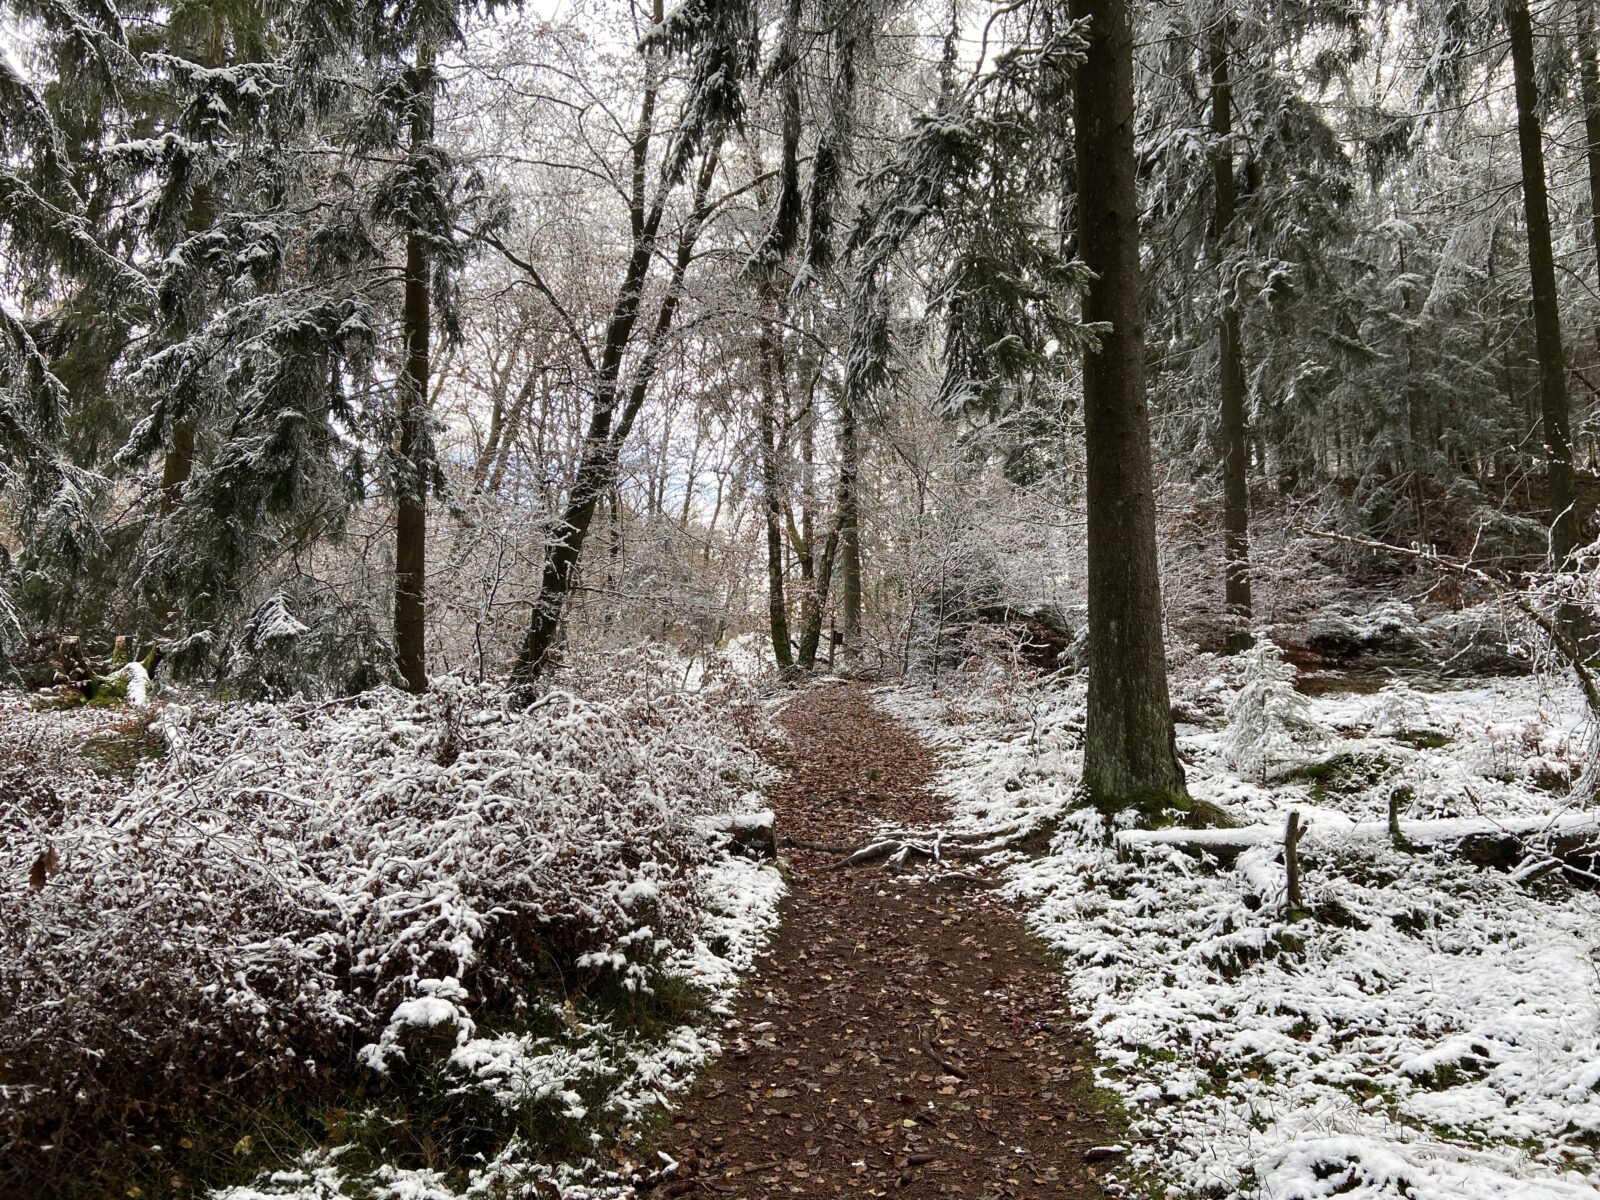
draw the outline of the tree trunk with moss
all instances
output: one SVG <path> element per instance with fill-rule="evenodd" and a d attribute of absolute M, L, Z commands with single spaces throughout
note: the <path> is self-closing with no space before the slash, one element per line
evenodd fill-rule
<path fill-rule="evenodd" d="M 1098 352 L 1086 355 L 1083 380 L 1087 472 L 1088 608 L 1088 699 L 1083 780 L 1093 802 L 1106 808 L 1188 806 L 1184 776 L 1177 759 L 1165 667 L 1145 374 L 1134 125 L 1133 37 L 1128 6 L 1120 0 L 1072 0 L 1073 18 L 1090 18 L 1087 58 L 1077 77 L 1075 134 L 1078 169 L 1077 224 L 1083 260 L 1098 276 L 1084 303 L 1084 319 L 1110 325 Z"/>

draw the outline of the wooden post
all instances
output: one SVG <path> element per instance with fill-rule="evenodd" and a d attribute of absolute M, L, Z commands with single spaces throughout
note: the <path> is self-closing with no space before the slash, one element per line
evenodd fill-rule
<path fill-rule="evenodd" d="M 1286 917 L 1294 920 L 1303 910 L 1300 866 L 1298 858 L 1297 845 L 1303 831 L 1298 810 L 1291 810 L 1288 818 L 1284 844 L 1287 885 L 1286 894 Z"/>

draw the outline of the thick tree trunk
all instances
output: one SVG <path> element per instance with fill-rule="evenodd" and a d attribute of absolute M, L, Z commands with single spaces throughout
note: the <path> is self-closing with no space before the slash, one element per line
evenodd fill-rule
<path fill-rule="evenodd" d="M 611 488 L 615 477 L 617 445 L 604 433 L 597 438 L 591 433 L 566 507 L 547 544 L 540 593 L 534 602 L 530 622 L 513 676 L 521 686 L 537 680 L 548 665 L 557 640 L 567 598 L 575 581 L 577 564 L 600 498 Z"/>
<path fill-rule="evenodd" d="M 170 514 L 180 500 L 183 487 L 192 472 L 195 447 L 195 423 L 191 420 L 175 422 L 172 428 L 170 442 L 163 460 L 161 487 L 160 512 L 163 516 Z"/>
<path fill-rule="evenodd" d="M 1103 806 L 1187 804 L 1185 781 L 1176 757 L 1164 656 L 1145 374 L 1134 125 L 1133 35 L 1126 0 L 1072 0 L 1072 17 L 1090 18 L 1088 56 L 1076 79 L 1075 130 L 1079 182 L 1077 219 L 1083 258 L 1098 277 L 1084 303 L 1084 319 L 1111 325 L 1098 353 L 1086 355 L 1083 380 L 1087 470 L 1088 608 L 1089 681 L 1083 781 L 1093 801 Z"/>
<path fill-rule="evenodd" d="M 771 333 L 766 333 L 761 340 L 761 381 L 758 413 L 764 510 L 765 514 L 769 603 L 769 623 L 775 661 L 780 670 L 792 670 L 793 662 L 788 625 L 781 524 L 782 502 L 778 459 L 773 372 L 775 367 Z"/>
<path fill-rule="evenodd" d="M 817 561 L 812 587 L 802 606 L 802 626 L 797 649 L 798 666 L 805 671 L 814 670 L 821 639 L 824 617 L 839 544 L 839 529 L 837 516 L 824 541 L 822 552 Z"/>
<path fill-rule="evenodd" d="M 1234 304 L 1230 282 L 1224 274 L 1219 340 L 1219 419 L 1224 491 L 1225 607 L 1232 623 L 1226 643 L 1230 653 L 1240 653 L 1251 645 L 1252 604 L 1249 559 L 1249 513 L 1247 427 L 1239 313 Z M 1211 102 L 1211 127 L 1218 140 L 1214 171 L 1215 204 L 1214 219 L 1218 266 L 1223 268 L 1234 222 L 1236 204 L 1231 131 L 1231 88 L 1227 55 L 1227 31 L 1220 18 L 1210 34 Z"/>
<path fill-rule="evenodd" d="M 1554 266 L 1541 124 L 1537 109 L 1538 99 L 1532 25 L 1526 0 L 1507 0 L 1505 11 L 1512 56 L 1537 355 L 1548 495 L 1551 511 L 1551 552 L 1555 564 L 1564 564 L 1579 543 L 1565 361 Z"/>
<path fill-rule="evenodd" d="M 159 512 L 164 517 L 172 512 L 181 498 L 182 489 L 192 474 L 196 444 L 196 422 L 190 417 L 174 423 L 163 463 Z M 213 193 L 210 183 L 200 182 L 194 186 L 185 225 L 188 233 L 193 234 L 209 229 L 214 221 Z"/>
<path fill-rule="evenodd" d="M 817 514 L 821 506 L 818 494 L 815 445 L 816 407 L 813 399 L 807 394 L 801 410 L 796 416 L 800 434 L 801 462 L 801 515 L 798 529 L 799 537 L 794 540 L 794 547 L 799 563 L 802 579 L 809 585 L 815 576 L 815 558 L 814 551 Z"/>
<path fill-rule="evenodd" d="M 429 471 L 422 452 L 425 447 L 430 363 L 431 297 L 427 246 L 419 233 L 407 236 L 402 320 L 407 354 L 397 389 L 399 408 L 399 469 L 396 492 L 396 514 L 394 626 L 396 661 L 406 689 L 416 693 L 427 689 L 425 650 L 426 495 Z M 420 153 L 433 138 L 433 105 L 430 91 L 426 100 L 419 104 L 411 129 L 411 153 Z M 418 46 L 417 67 L 424 72 L 431 66 L 431 54 L 426 46 Z"/>
<path fill-rule="evenodd" d="M 1424 543 L 1428 542 L 1427 529 L 1426 497 L 1423 485 L 1423 472 L 1428 434 L 1424 428 L 1425 399 L 1419 381 L 1423 375 L 1418 367 L 1414 328 L 1408 321 L 1404 342 L 1406 351 L 1405 368 L 1405 392 L 1409 446 L 1406 458 L 1410 474 L 1418 537 Z M 1403 310 L 1408 314 L 1414 313 L 1414 289 L 1407 286 L 1402 297 Z M 1402 244 L 1398 263 L 1403 276 L 1407 271 L 1406 253 Z"/>

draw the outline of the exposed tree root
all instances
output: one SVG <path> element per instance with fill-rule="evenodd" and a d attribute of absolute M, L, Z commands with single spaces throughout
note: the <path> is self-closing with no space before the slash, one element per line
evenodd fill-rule
<path fill-rule="evenodd" d="M 919 839 L 906 835 L 892 835 L 853 849 L 840 849 L 833 852 L 846 855 L 829 869 L 833 870 L 882 863 L 895 867 L 928 863 L 977 861 L 1010 848 L 1012 842 L 1007 839 L 996 841 L 965 835 L 951 835 L 936 833 L 931 837 Z"/>
<path fill-rule="evenodd" d="M 1026 832 L 1014 828 L 1010 831 L 978 833 L 949 833 L 936 831 L 929 835 L 916 835 L 905 832 L 888 834 L 857 846 L 846 846 L 785 836 L 779 842 L 779 846 L 835 855 L 840 859 L 828 869 L 866 866 L 882 863 L 893 869 L 932 863 L 977 861 L 1007 849 L 1026 836 Z"/>
<path fill-rule="evenodd" d="M 797 838 L 786 835 L 779 840 L 779 847 L 784 848 L 791 848 L 838 855 L 846 855 L 852 853 L 852 848 Z"/>

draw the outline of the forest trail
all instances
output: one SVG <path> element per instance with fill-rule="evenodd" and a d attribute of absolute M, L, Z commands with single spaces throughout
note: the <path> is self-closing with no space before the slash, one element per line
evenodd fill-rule
<path fill-rule="evenodd" d="M 834 854 L 791 849 L 792 875 L 779 929 L 744 993 L 724 1058 L 699 1081 L 661 1142 L 681 1168 L 654 1189 L 654 1195 L 746 1197 L 895 1195 L 994 1200 L 1004 1197 L 1100 1197 L 1103 1163 L 1087 1162 L 1085 1154 L 1114 1140 L 1113 1131 L 1090 1101 L 1093 1053 L 1062 1004 L 1058 970 L 981 879 L 891 874 L 879 867 L 833 870 Z M 769 793 L 780 837 L 833 845 L 858 844 L 881 821 L 914 828 L 941 822 L 945 807 L 930 786 L 937 764 L 923 745 L 873 705 L 864 685 L 813 686 L 790 703 L 781 719 L 794 740 L 781 751 L 782 780 Z"/>

